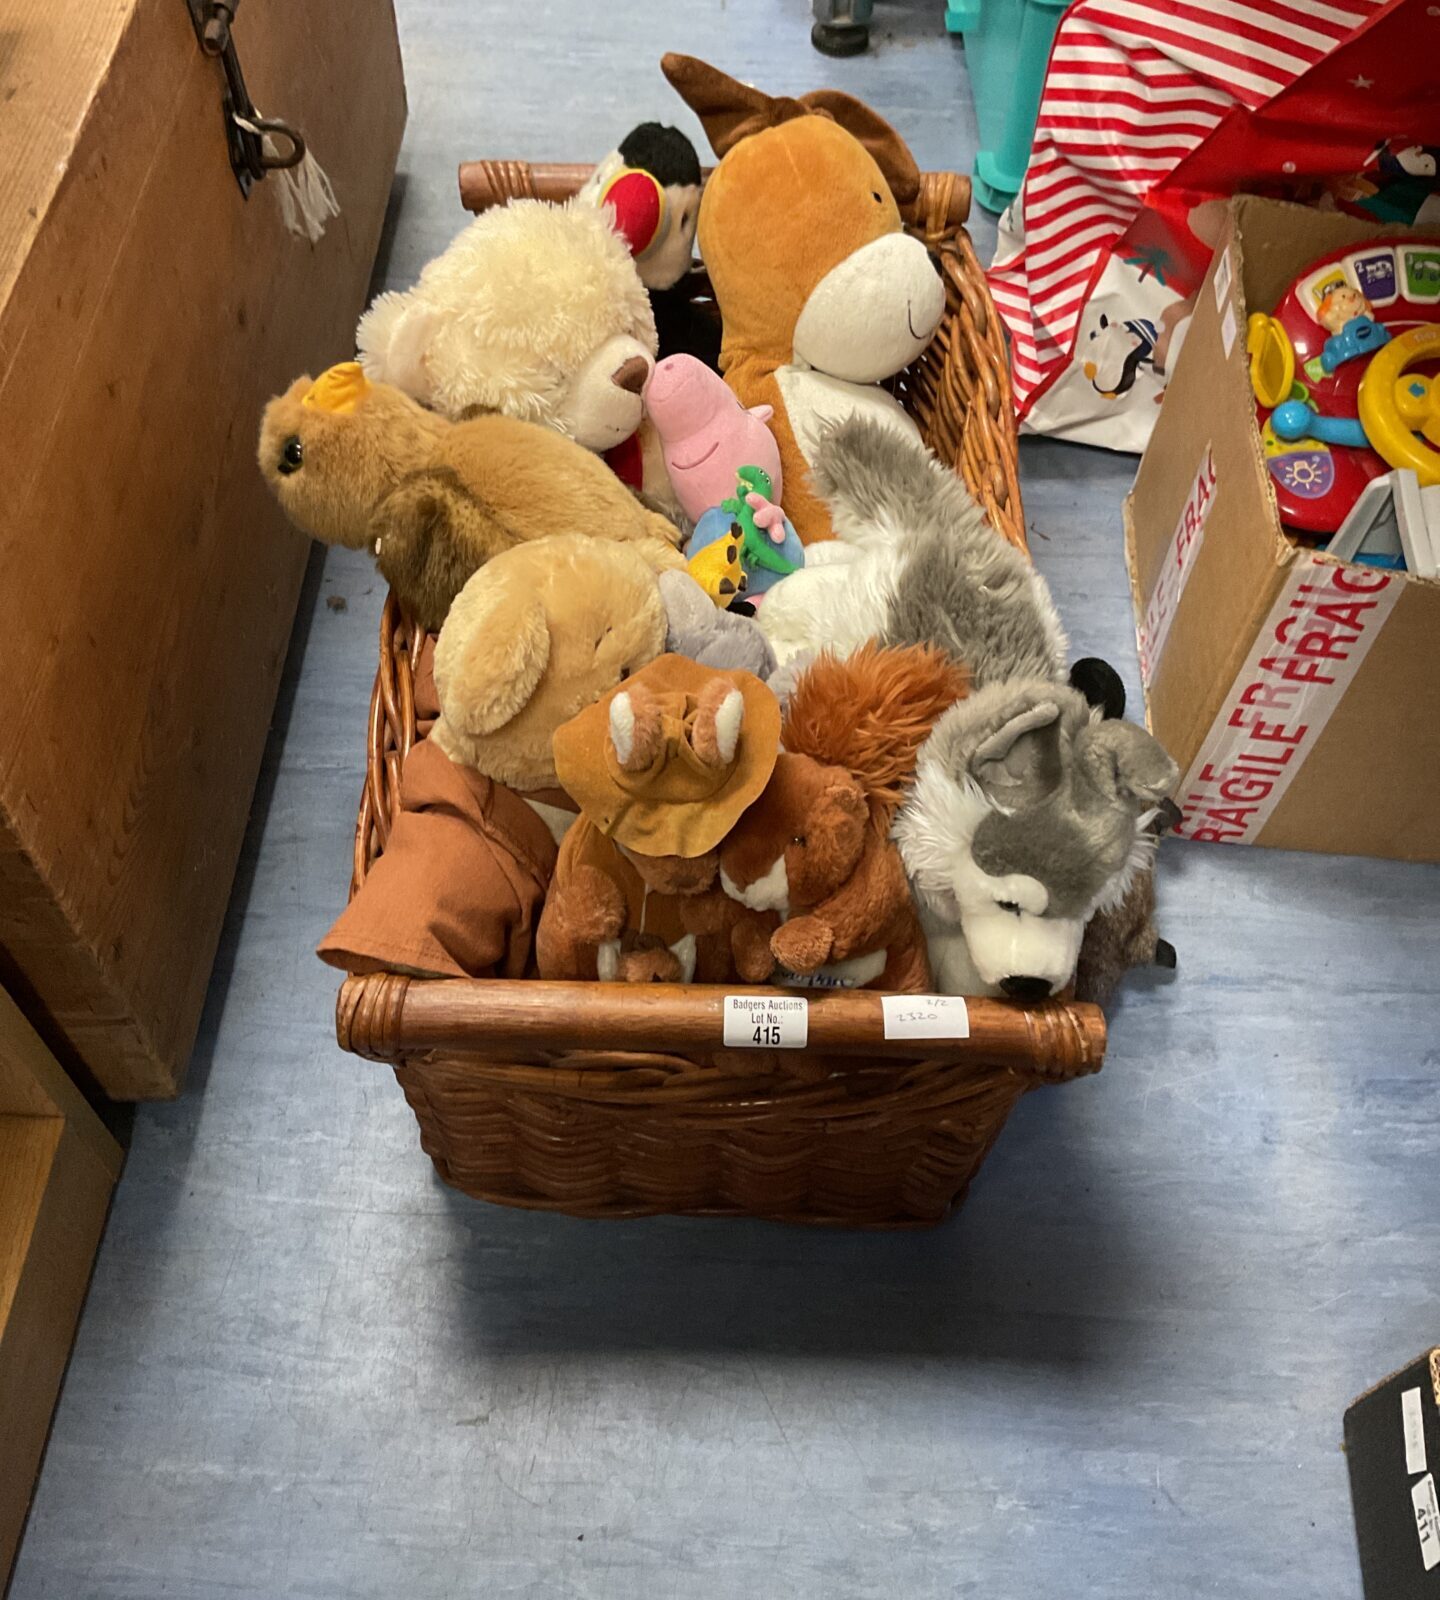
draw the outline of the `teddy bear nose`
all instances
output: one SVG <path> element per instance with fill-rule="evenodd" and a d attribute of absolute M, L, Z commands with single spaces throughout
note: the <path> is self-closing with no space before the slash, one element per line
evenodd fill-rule
<path fill-rule="evenodd" d="M 626 359 L 612 375 L 612 383 L 617 387 L 629 393 L 639 395 L 643 389 L 649 376 L 649 364 L 641 356 L 633 356 Z"/>

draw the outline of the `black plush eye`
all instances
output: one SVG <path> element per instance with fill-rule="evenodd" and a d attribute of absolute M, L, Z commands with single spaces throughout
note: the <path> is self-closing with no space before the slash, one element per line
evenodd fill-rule
<path fill-rule="evenodd" d="M 877 191 L 872 191 L 872 199 L 878 204 L 882 204 L 883 202 L 881 194 Z"/>
<path fill-rule="evenodd" d="M 300 469 L 303 464 L 303 445 L 298 435 L 291 435 L 285 441 L 282 447 L 278 468 L 280 475 L 289 475 Z"/>
<path fill-rule="evenodd" d="M 806 846 L 806 838 L 803 836 L 793 836 L 791 839 L 791 844 L 802 847 Z"/>
<path fill-rule="evenodd" d="M 1019 916 L 1021 913 L 1021 908 L 1017 903 L 1010 901 L 1000 901 L 996 903 L 998 909 Z"/>

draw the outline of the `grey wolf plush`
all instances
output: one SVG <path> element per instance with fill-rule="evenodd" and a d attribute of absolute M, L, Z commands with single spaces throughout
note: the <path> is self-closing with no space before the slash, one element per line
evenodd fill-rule
<path fill-rule="evenodd" d="M 1178 965 L 1175 948 L 1159 935 L 1155 922 L 1156 902 L 1153 869 L 1136 873 L 1122 899 L 1090 919 L 1082 943 L 1075 978 L 1076 999 L 1108 1006 L 1125 974 L 1133 968 L 1151 966 L 1172 970 Z"/>
<path fill-rule="evenodd" d="M 890 644 L 934 643 L 966 663 L 977 688 L 1000 677 L 1030 676 L 1063 679 L 1067 644 L 1046 585 L 1024 554 L 992 532 L 981 509 L 955 473 L 943 467 L 925 447 L 867 419 L 851 419 L 833 428 L 823 437 L 811 469 L 814 486 L 830 508 L 836 541 L 807 552 L 806 565 L 771 588 L 758 618 L 782 665 L 798 653 L 828 648 L 844 655 L 873 637 Z"/>
<path fill-rule="evenodd" d="M 870 636 L 892 646 L 932 642 L 969 667 L 975 691 L 941 718 L 919 756 L 915 788 L 896 818 L 895 835 L 916 895 L 938 985 L 952 993 L 1003 992 L 1030 999 L 1054 994 L 1071 980 L 1087 920 L 1121 901 L 1155 847 L 1152 824 L 1178 773 L 1172 760 L 1143 729 L 1105 716 L 1065 679 L 1066 640 L 1044 582 L 1023 555 L 993 533 L 963 484 L 922 446 L 863 420 L 851 420 L 828 433 L 811 470 L 850 557 L 801 570 L 774 587 L 759 619 L 773 643 L 810 647 L 816 629 L 844 649 Z"/>
<path fill-rule="evenodd" d="M 1022 999 L 1040 999 L 1060 991 L 1073 976 L 1085 927 L 1094 913 L 1122 902 L 1136 874 L 1149 864 L 1155 839 L 1148 827 L 1176 779 L 1176 765 L 1149 734 L 1130 722 L 1099 719 L 1078 690 L 1033 677 L 992 684 L 945 713 L 919 755 L 915 788 L 896 820 L 895 835 L 919 905 L 937 981 L 949 993 L 1001 992 Z"/>

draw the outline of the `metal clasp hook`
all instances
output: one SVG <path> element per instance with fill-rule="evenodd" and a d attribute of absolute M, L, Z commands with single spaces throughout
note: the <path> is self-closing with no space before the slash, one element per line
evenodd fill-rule
<path fill-rule="evenodd" d="M 304 159 L 306 148 L 302 134 L 282 119 L 264 116 L 256 109 L 246 86 L 231 28 L 240 0 L 187 0 L 193 25 L 203 53 L 220 60 L 227 81 L 223 104 L 227 144 L 231 165 L 243 196 L 247 197 L 256 182 L 268 171 L 295 167 Z M 272 150 L 266 151 L 267 135 L 272 142 Z"/>

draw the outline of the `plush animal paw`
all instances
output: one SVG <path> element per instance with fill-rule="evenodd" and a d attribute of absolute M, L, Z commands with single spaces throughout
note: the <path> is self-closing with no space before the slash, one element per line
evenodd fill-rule
<path fill-rule="evenodd" d="M 632 688 L 623 690 L 612 699 L 609 711 L 609 735 L 617 762 L 622 771 L 635 773 L 648 771 L 659 758 L 664 745 L 664 733 L 659 703 L 644 684 L 637 684 Z"/>
<path fill-rule="evenodd" d="M 595 867 L 582 865 L 576 869 L 571 880 L 560 893 L 560 902 L 556 909 L 567 932 L 578 943 L 596 945 L 619 939 L 626 920 L 626 904 L 622 891 L 613 880 Z"/>
<path fill-rule="evenodd" d="M 753 513 L 756 527 L 764 531 L 774 544 L 783 544 L 787 534 L 783 510 L 761 494 L 752 492 L 745 496 L 746 503 Z"/>
<path fill-rule="evenodd" d="M 744 719 L 744 698 L 731 679 L 718 678 L 705 686 L 701 693 L 692 731 L 692 745 L 696 755 L 705 765 L 716 768 L 727 768 L 735 758 Z"/>
<path fill-rule="evenodd" d="M 763 925 L 749 920 L 738 923 L 732 934 L 732 948 L 737 972 L 742 980 L 748 983 L 763 983 L 771 977 L 776 965 L 776 957 Z"/>
<path fill-rule="evenodd" d="M 621 956 L 617 972 L 617 980 L 628 983 L 676 983 L 685 981 L 680 959 L 669 948 L 659 947 L 653 949 L 632 951 Z"/>
<path fill-rule="evenodd" d="M 770 944 L 776 959 L 791 971 L 798 973 L 808 973 L 817 970 L 830 957 L 834 943 L 832 930 L 823 922 L 812 916 L 801 916 L 783 924 L 772 936 Z"/>

